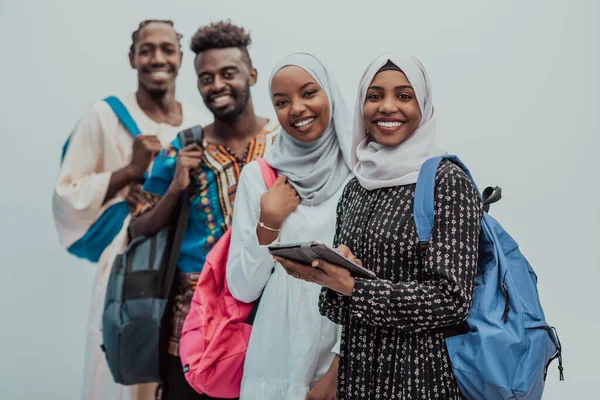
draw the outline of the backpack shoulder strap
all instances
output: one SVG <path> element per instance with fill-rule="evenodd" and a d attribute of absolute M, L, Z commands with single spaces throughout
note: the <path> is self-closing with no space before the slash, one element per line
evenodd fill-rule
<path fill-rule="evenodd" d="M 111 96 L 104 99 L 105 102 L 109 105 L 120 121 L 131 134 L 134 137 L 140 134 L 141 131 L 125 106 L 116 96 Z"/>
<path fill-rule="evenodd" d="M 196 125 L 196 126 L 189 128 L 179 132 L 178 136 L 182 147 L 183 148 L 191 144 L 196 143 L 202 146 L 203 134 L 203 130 L 200 125 Z"/>
<path fill-rule="evenodd" d="M 110 96 L 103 100 L 109 105 L 120 121 L 130 133 L 134 138 L 141 133 L 141 131 L 135 122 L 127 109 L 123 103 L 115 96 Z M 61 153 L 61 164 L 64 159 L 70 143 L 71 135 L 69 136 L 63 145 Z"/>
<path fill-rule="evenodd" d="M 414 199 L 414 220 L 417 233 L 421 243 L 428 243 L 431 238 L 434 220 L 434 203 L 435 181 L 437 170 L 441 162 L 446 159 L 450 160 L 464 170 L 471 180 L 475 184 L 469 170 L 456 155 L 444 155 L 442 156 L 434 157 L 427 160 L 421 167 L 416 185 Z"/>
<path fill-rule="evenodd" d="M 69 136 L 63 145 L 61 153 L 61 164 L 65 157 L 70 143 L 71 137 L 71 135 L 69 135 Z"/>
<path fill-rule="evenodd" d="M 262 174 L 268 189 L 270 189 L 278 178 L 278 174 L 276 170 L 269 165 L 265 160 L 261 158 L 256 160 L 259 164 Z M 252 326 L 262 297 L 262 292 L 261 294 L 254 304 L 252 309 L 245 322 Z M 272 268 L 271 273 L 274 272 Z"/>
<path fill-rule="evenodd" d="M 194 185 L 191 184 L 181 195 L 174 215 L 171 227 L 172 231 L 172 238 L 169 244 L 169 254 L 165 261 L 166 263 L 166 272 L 164 284 L 168 294 L 169 289 L 173 287 L 173 283 L 176 275 L 180 252 L 189 218 L 190 210 L 190 199 L 194 190 Z M 195 127 L 186 129 L 178 133 L 182 148 L 190 144 L 201 142 L 202 138 L 202 129 L 199 125 Z"/>
<path fill-rule="evenodd" d="M 262 174 L 268 189 L 270 189 L 278 178 L 278 174 L 276 170 L 271 167 L 265 160 L 261 158 L 256 160 L 259 164 Z"/>

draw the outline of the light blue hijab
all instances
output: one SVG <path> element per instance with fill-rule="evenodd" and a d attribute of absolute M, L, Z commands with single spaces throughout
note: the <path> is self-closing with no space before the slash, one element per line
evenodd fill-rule
<path fill-rule="evenodd" d="M 327 71 L 326 67 L 314 56 L 306 53 L 297 53 L 286 57 L 276 64 L 269 80 L 269 92 L 271 96 L 271 84 L 276 73 L 286 66 L 297 66 L 308 72 L 316 81 L 328 97 L 330 106 L 330 119 L 329 126 L 318 139 L 307 143 L 296 140 L 282 129 L 275 145 L 265 156 L 266 161 L 281 174 L 288 176 L 288 181 L 297 191 L 303 204 L 314 205 L 321 203 L 335 194 L 351 173 L 352 118 L 344 102 L 339 88 Z"/>

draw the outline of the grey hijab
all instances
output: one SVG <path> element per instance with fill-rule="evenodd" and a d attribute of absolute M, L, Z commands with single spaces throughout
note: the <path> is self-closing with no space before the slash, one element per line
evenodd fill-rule
<path fill-rule="evenodd" d="M 281 174 L 288 176 L 288 181 L 297 191 L 303 204 L 314 205 L 321 203 L 335 194 L 351 173 L 352 118 L 344 102 L 339 88 L 328 73 L 324 65 L 314 56 L 304 53 L 296 53 L 282 59 L 274 68 L 269 81 L 269 94 L 271 94 L 271 84 L 276 73 L 284 67 L 289 66 L 297 66 L 308 72 L 316 81 L 324 91 L 328 97 L 330 105 L 331 117 L 328 127 L 318 139 L 307 143 L 298 141 L 282 129 L 276 143 L 265 157 L 266 161 Z"/>

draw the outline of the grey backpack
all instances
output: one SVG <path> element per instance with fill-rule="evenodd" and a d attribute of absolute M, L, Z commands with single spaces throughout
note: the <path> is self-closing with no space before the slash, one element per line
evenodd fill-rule
<path fill-rule="evenodd" d="M 102 332 L 103 342 L 102 349 L 105 353 L 108 365 L 115 382 L 126 385 L 155 382 L 161 382 L 161 366 L 166 364 L 160 360 L 166 355 L 166 347 L 168 342 L 174 286 L 178 259 L 189 215 L 189 202 L 192 186 L 182 194 L 171 224 L 151 237 L 138 237 L 131 241 L 126 250 L 114 260 L 108 283 L 102 319 Z M 200 125 L 178 133 L 183 147 L 195 143 L 201 144 L 202 130 Z"/>

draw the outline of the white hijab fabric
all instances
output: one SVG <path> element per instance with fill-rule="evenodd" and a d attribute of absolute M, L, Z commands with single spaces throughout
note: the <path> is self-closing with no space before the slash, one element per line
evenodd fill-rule
<path fill-rule="evenodd" d="M 288 181 L 297 191 L 303 204 L 312 205 L 318 204 L 335 194 L 351 172 L 351 118 L 338 87 L 323 64 L 314 56 L 304 53 L 296 53 L 282 59 L 274 68 L 269 81 L 269 94 L 271 94 L 271 85 L 276 72 L 287 66 L 297 66 L 305 70 L 315 79 L 327 96 L 329 100 L 331 116 L 328 127 L 318 139 L 307 143 L 296 140 L 282 129 L 275 144 L 265 157 L 268 164 L 282 174 L 288 177 Z"/>
<path fill-rule="evenodd" d="M 387 53 L 378 57 L 367 67 L 360 81 L 356 103 L 353 135 L 352 160 L 354 167 L 353 171 L 361 185 L 367 190 L 412 184 L 416 183 L 421 166 L 427 159 L 444 153 L 435 146 L 436 123 L 433 108 L 431 86 L 427 73 L 421 63 L 413 56 L 400 53 Z M 405 141 L 395 147 L 387 147 L 368 139 L 363 118 L 363 106 L 365 102 L 368 88 L 378 72 L 389 60 L 394 64 L 404 73 L 414 89 L 422 117 L 418 129 Z"/>

